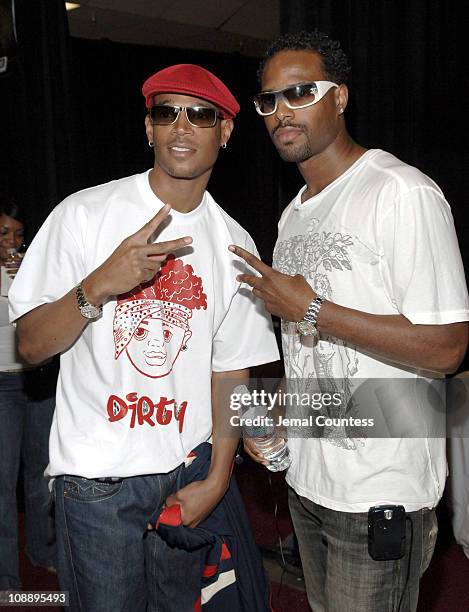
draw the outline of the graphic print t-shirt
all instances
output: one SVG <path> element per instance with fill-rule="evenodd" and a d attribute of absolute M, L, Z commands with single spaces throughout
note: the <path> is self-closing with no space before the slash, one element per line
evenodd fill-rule
<path fill-rule="evenodd" d="M 469 319 L 469 303 L 462 264 L 450 209 L 437 185 L 422 173 L 382 150 L 370 150 L 331 184 L 314 197 L 302 202 L 303 189 L 284 211 L 279 224 L 279 234 L 274 256 L 274 267 L 286 274 L 302 274 L 318 294 L 339 305 L 377 315 L 403 315 L 415 324 L 447 324 Z M 323 428 L 321 437 L 291 437 L 289 444 L 293 460 L 287 476 L 288 483 L 300 494 L 326 507 L 341 511 L 366 512 L 370 506 L 382 503 L 404 504 L 408 511 L 435 506 L 442 494 L 446 475 L 445 439 L 428 437 L 422 430 L 419 438 L 367 438 L 365 428 L 362 436 L 350 437 L 344 427 L 332 425 Z M 336 338 L 322 336 L 314 347 L 299 336 L 294 325 L 282 322 L 282 333 L 286 376 L 306 392 L 339 393 L 344 406 L 349 410 L 352 396 L 357 397 L 357 389 L 371 379 L 389 379 L 386 388 L 396 396 L 393 401 L 405 417 L 427 407 L 415 404 L 413 392 L 403 396 L 400 385 L 407 391 L 414 386 L 394 381 L 431 375 L 382 360 Z M 339 408 L 333 416 L 344 417 L 344 410 Z"/>
<path fill-rule="evenodd" d="M 236 276 L 239 271 L 239 260 L 226 248 L 233 242 L 255 252 L 255 245 L 245 230 L 226 214 L 206 192 L 199 206 L 187 215 L 171 210 L 169 223 L 157 235 L 156 242 L 188 235 L 194 239 L 192 245 L 168 259 L 155 279 L 105 303 L 102 317 L 90 323 L 72 346 L 62 354 L 57 393 L 57 407 L 51 430 L 49 475 L 74 474 L 90 478 L 110 476 L 120 477 L 167 472 L 178 466 L 193 448 L 211 437 L 211 373 L 240 369 L 279 359 L 270 319 L 249 292 L 240 291 Z M 106 260 L 121 242 L 144 225 L 163 205 L 150 188 L 147 172 L 79 192 L 64 200 L 49 216 L 30 247 L 10 294 L 12 320 L 38 306 L 57 300 Z"/>

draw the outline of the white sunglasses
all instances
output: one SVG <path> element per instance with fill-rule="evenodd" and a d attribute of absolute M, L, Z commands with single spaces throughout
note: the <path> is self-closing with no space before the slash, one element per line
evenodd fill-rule
<path fill-rule="evenodd" d="M 329 90 L 333 87 L 339 87 L 336 83 L 328 81 L 313 81 L 315 82 L 304 83 L 291 86 L 281 90 L 261 92 L 254 97 L 254 102 L 257 113 L 262 116 L 268 116 L 273 114 L 277 111 L 278 101 L 280 97 L 287 107 L 293 110 L 304 108 L 318 103 Z"/>

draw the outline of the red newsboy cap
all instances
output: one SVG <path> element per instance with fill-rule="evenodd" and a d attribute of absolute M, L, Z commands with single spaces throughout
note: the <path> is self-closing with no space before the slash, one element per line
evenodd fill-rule
<path fill-rule="evenodd" d="M 234 118 L 240 109 L 238 102 L 222 81 L 209 71 L 197 65 L 189 64 L 178 64 L 161 70 L 148 78 L 143 85 L 142 92 L 145 98 L 146 107 L 150 108 L 152 104 L 152 96 L 159 93 L 178 93 L 196 97 L 209 101 L 222 111 L 225 118 Z"/>

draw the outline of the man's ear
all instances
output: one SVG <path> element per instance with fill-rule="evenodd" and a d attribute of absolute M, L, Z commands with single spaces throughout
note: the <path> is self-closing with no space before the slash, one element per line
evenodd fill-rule
<path fill-rule="evenodd" d="M 220 146 L 227 143 L 229 140 L 232 132 L 234 128 L 234 123 L 232 119 L 221 119 L 220 142 Z"/>
<path fill-rule="evenodd" d="M 342 84 L 336 89 L 335 94 L 336 105 L 339 114 L 342 114 L 345 110 L 347 106 L 348 100 L 348 87 L 344 84 Z"/>
<path fill-rule="evenodd" d="M 152 141 L 154 140 L 153 135 L 153 128 L 149 115 L 147 114 L 145 118 L 145 128 L 146 134 L 148 141 Z"/>

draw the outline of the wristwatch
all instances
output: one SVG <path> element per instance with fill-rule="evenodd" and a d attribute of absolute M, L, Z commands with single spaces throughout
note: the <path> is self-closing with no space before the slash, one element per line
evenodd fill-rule
<path fill-rule="evenodd" d="M 78 304 L 78 308 L 82 316 L 88 319 L 95 319 L 101 315 L 102 311 L 102 305 L 96 306 L 88 302 L 84 294 L 83 289 L 80 282 L 77 286 L 75 290 L 77 300 Z"/>
<path fill-rule="evenodd" d="M 296 326 L 299 333 L 304 336 L 309 336 L 318 337 L 317 322 L 317 318 L 322 304 L 325 299 L 318 295 L 310 304 L 306 312 L 302 321 L 297 322 Z"/>

